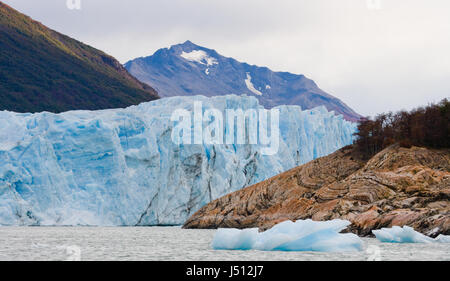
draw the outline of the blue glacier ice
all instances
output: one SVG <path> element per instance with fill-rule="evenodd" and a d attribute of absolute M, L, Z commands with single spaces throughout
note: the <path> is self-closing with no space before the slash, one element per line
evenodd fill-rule
<path fill-rule="evenodd" d="M 201 101 L 205 109 L 214 107 L 220 110 L 262 108 L 255 97 L 229 95 L 209 98 L 203 96 L 167 98 L 127 108 L 95 111 L 72 111 L 56 114 L 46 112 L 33 114 L 2 111 L 0 115 L 0 225 L 167 225 L 182 224 L 187 218 L 204 205 L 221 196 L 258 182 L 318 157 L 326 155 L 352 142 L 355 124 L 347 121 L 322 107 L 303 111 L 297 106 L 279 106 L 280 114 L 280 141 L 278 153 L 274 155 L 264 155 L 260 153 L 261 145 L 178 145 L 172 142 L 171 135 L 174 124 L 169 120 L 173 110 L 181 108 L 192 111 L 194 101 Z"/>
<path fill-rule="evenodd" d="M 270 229 L 264 232 L 258 232 L 257 228 L 238 230 L 240 229 L 218 229 L 212 243 L 212 247 L 217 250 L 251 250 L 274 251 L 310 251 L 331 252 L 354 251 L 359 251 L 363 249 L 363 242 L 357 235 L 350 233 L 343 234 L 338 233 L 352 223 L 348 221 L 336 219 L 331 221 L 314 221 L 309 220 L 285 221 L 276 225 Z"/>
<path fill-rule="evenodd" d="M 416 231 L 412 228 L 408 226 L 404 226 L 402 227 L 398 226 L 394 226 L 391 228 L 382 228 L 378 230 L 372 230 L 373 233 L 379 241 L 387 243 L 450 243 L 450 236 L 440 235 L 434 239 Z"/>

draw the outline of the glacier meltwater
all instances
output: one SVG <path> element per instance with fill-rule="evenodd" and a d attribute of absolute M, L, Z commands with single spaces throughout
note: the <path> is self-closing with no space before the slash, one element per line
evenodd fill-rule
<path fill-rule="evenodd" d="M 172 141 L 171 134 L 174 127 L 171 117 L 173 111 L 181 108 L 192 112 L 194 101 L 201 101 L 204 109 L 214 108 L 223 112 L 227 109 L 261 109 L 255 97 L 229 95 L 209 98 L 203 96 L 167 98 L 127 108 L 95 111 L 73 111 L 57 114 L 47 113 L 25 114 L 4 111 L 0 113 L 0 225 L 174 225 L 181 224 L 200 207 L 221 196 L 258 182 L 318 157 L 328 154 L 352 142 L 356 126 L 322 107 L 303 111 L 297 106 L 279 106 L 280 139 L 278 152 L 274 155 L 264 155 L 260 153 L 260 145 L 220 145 L 176 144 Z"/>

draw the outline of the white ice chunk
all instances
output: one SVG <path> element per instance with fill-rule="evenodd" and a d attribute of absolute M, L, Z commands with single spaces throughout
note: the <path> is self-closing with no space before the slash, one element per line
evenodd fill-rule
<path fill-rule="evenodd" d="M 402 227 L 398 226 L 394 226 L 391 228 L 382 228 L 378 230 L 373 230 L 372 232 L 376 237 L 379 241 L 387 243 L 437 243 L 435 242 L 442 243 L 450 243 L 450 236 L 440 235 L 435 239 L 429 237 L 416 231 L 412 228 L 408 226 L 404 226 Z"/>
<path fill-rule="evenodd" d="M 217 59 L 210 56 L 204 51 L 202 50 L 195 50 L 188 53 L 187 53 L 183 51 L 180 55 L 180 56 L 189 61 L 196 62 L 204 65 L 211 66 L 217 64 L 218 64 Z"/>
<path fill-rule="evenodd" d="M 448 235 L 443 235 L 441 234 L 435 238 L 435 242 L 436 241 L 440 243 L 450 243 L 450 236 Z"/>
<path fill-rule="evenodd" d="M 338 233 L 352 223 L 345 220 L 336 220 L 320 222 L 309 220 L 299 220 L 295 222 L 287 221 L 278 224 L 266 231 L 259 233 L 257 228 L 240 230 L 236 229 L 218 229 L 212 243 L 212 247 L 217 250 L 247 250 L 278 251 L 311 251 L 330 252 L 353 251 L 360 251 L 363 247 L 363 242 L 357 235 L 350 233 L 343 234 Z"/>
<path fill-rule="evenodd" d="M 251 81 L 252 78 L 248 72 L 247 74 L 247 80 L 246 78 L 245 83 L 247 87 L 250 91 L 256 95 L 262 96 L 261 95 L 263 94 L 255 88 Z"/>

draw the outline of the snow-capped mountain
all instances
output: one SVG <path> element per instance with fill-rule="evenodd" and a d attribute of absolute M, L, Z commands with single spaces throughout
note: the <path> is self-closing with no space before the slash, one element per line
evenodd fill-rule
<path fill-rule="evenodd" d="M 304 110 L 324 105 L 329 111 L 334 111 L 338 114 L 342 114 L 346 120 L 353 121 L 359 120 L 361 116 L 338 99 L 320 89 L 315 82 L 302 75 L 298 75 L 285 72 L 274 72 L 266 67 L 260 67 L 239 62 L 232 58 L 225 57 L 210 49 L 199 46 L 187 40 L 185 43 L 158 50 L 152 56 L 135 59 L 126 63 L 125 68 L 141 81 L 152 85 L 158 92 L 161 97 L 201 95 L 210 96 L 233 94 L 239 95 L 246 94 L 255 96 L 264 107 L 269 108 L 280 105 L 300 105 Z"/>
<path fill-rule="evenodd" d="M 230 95 L 210 98 L 202 96 L 166 98 L 126 108 L 95 111 L 71 111 L 58 114 L 48 113 L 24 114 L 5 111 L 0 112 L 0 225 L 158 225 L 181 224 L 198 209 L 212 200 L 252 184 L 256 183 L 313 159 L 330 153 L 341 147 L 351 143 L 357 125 L 327 111 L 324 107 L 303 111 L 297 106 L 279 106 L 280 134 L 278 154 L 266 155 L 260 152 L 261 144 L 248 145 L 203 144 L 181 145 L 175 143 L 171 137 L 174 126 L 171 116 L 176 109 L 193 110 L 195 101 L 202 102 L 204 110 L 214 108 L 221 112 L 230 109 L 262 109 L 255 97 Z M 214 65 L 214 60 L 205 59 L 202 53 L 191 54 L 190 59 L 200 60 L 207 65 Z"/>

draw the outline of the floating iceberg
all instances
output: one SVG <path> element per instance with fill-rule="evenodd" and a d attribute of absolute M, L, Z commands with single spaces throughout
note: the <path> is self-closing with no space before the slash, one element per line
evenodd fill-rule
<path fill-rule="evenodd" d="M 72 111 L 59 114 L 48 113 L 24 114 L 4 111 L 0 112 L 0 225 L 167 225 L 182 224 L 187 218 L 204 205 L 217 198 L 268 178 L 321 156 L 326 155 L 352 142 L 356 126 L 322 107 L 303 111 L 297 106 L 279 106 L 280 127 L 279 150 L 274 156 L 261 154 L 262 145 L 240 145 L 174 144 L 171 135 L 175 125 L 171 120 L 171 114 L 178 109 L 192 111 L 196 101 L 202 102 L 204 110 L 213 108 L 223 112 L 228 109 L 262 109 L 255 97 L 230 95 L 208 98 L 203 96 L 166 98 L 123 109 L 91 111 Z"/>
<path fill-rule="evenodd" d="M 278 251 L 311 251 L 330 252 L 353 251 L 360 251 L 363 247 L 363 242 L 357 235 L 350 233 L 343 234 L 338 233 L 352 223 L 348 221 L 335 219 L 337 220 L 319 222 L 308 219 L 309 220 L 299 220 L 295 222 L 287 221 L 278 224 L 266 231 L 260 233 L 256 228 L 240 230 L 236 229 L 218 229 L 212 243 L 212 247 L 217 250 L 247 250 Z"/>
<path fill-rule="evenodd" d="M 378 230 L 372 230 L 373 233 L 379 241 L 389 243 L 450 243 L 450 236 L 440 235 L 434 239 L 427 236 L 416 231 L 412 228 L 408 226 L 404 226 L 402 227 L 398 226 L 394 226 L 391 228 L 382 228 Z"/>
<path fill-rule="evenodd" d="M 442 234 L 438 235 L 434 240 L 437 242 L 442 243 L 450 243 L 450 235 L 443 235 Z"/>

